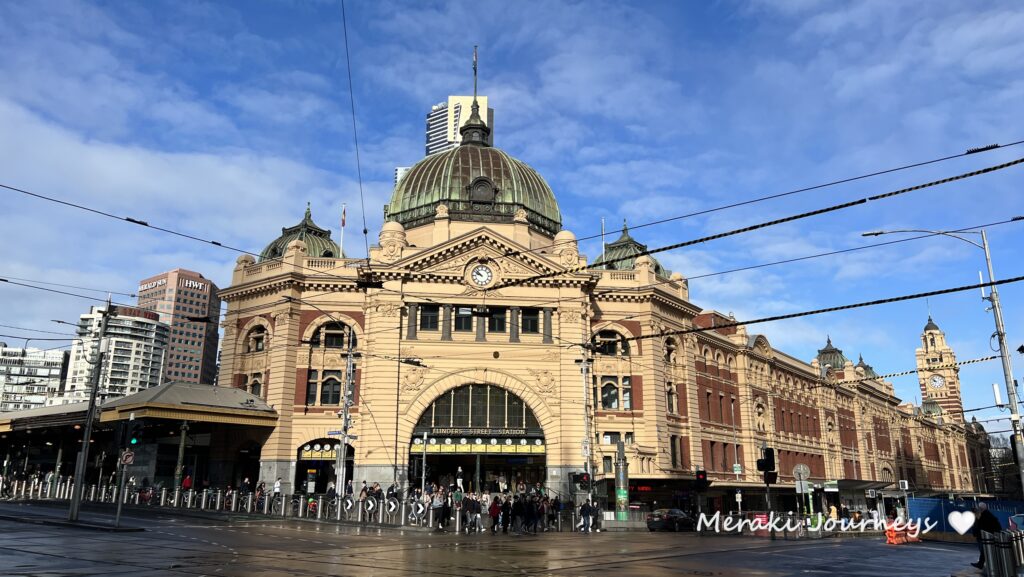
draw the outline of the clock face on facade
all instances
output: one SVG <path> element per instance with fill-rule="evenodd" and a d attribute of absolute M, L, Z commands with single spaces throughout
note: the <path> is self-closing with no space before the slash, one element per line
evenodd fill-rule
<path fill-rule="evenodd" d="M 938 389 L 943 387 L 945 383 L 945 379 L 940 375 L 933 375 L 930 380 L 930 384 L 932 388 Z"/>
<path fill-rule="evenodd" d="M 471 270 L 470 277 L 472 282 L 478 286 L 487 286 L 493 279 L 493 273 L 489 267 L 485 265 L 477 265 Z"/>

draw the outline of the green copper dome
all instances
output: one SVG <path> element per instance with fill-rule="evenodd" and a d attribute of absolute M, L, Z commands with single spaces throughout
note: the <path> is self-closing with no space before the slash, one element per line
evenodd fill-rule
<path fill-rule="evenodd" d="M 630 270 L 634 268 L 637 256 L 647 251 L 647 245 L 640 243 L 631 237 L 627 226 L 624 220 L 622 232 L 619 238 L 613 242 L 606 245 L 604 252 L 592 263 L 592 268 L 611 270 Z M 654 269 L 657 276 L 668 277 L 672 272 L 663 267 L 654 257 L 650 257 L 654 263 Z"/>
<path fill-rule="evenodd" d="M 385 220 L 400 222 L 406 229 L 433 222 L 440 204 L 446 205 L 450 219 L 486 222 L 512 222 L 518 210 L 522 209 L 531 228 L 552 236 L 561 229 L 560 211 L 551 188 L 534 169 L 497 148 L 488 146 L 479 139 L 472 139 L 472 129 L 477 127 L 468 125 L 463 128 L 464 140 L 462 145 L 427 157 L 412 167 L 395 188 L 390 202 L 385 209 Z"/>
<path fill-rule="evenodd" d="M 259 261 L 278 259 L 284 255 L 289 243 L 294 240 L 301 240 L 306 244 L 307 256 L 329 258 L 345 258 L 339 247 L 330 237 L 330 231 L 319 227 L 312 220 L 310 208 L 307 203 L 306 214 L 300 223 L 291 227 L 282 228 L 282 234 L 265 248 L 260 254 Z"/>

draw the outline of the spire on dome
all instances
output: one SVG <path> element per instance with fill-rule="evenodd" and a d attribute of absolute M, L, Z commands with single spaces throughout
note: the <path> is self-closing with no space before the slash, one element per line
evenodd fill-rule
<path fill-rule="evenodd" d="M 928 321 L 924 328 L 924 332 L 931 331 L 939 331 L 941 330 L 934 322 L 930 314 L 928 317 Z"/>
<path fill-rule="evenodd" d="M 471 107 L 471 115 L 464 125 L 460 129 L 460 133 L 462 137 L 462 145 L 468 145 L 487 146 L 487 138 L 490 133 L 490 128 L 485 124 L 480 115 L 479 110 L 479 105 L 477 99 L 477 84 L 478 68 L 477 47 L 474 45 L 473 64 L 473 79 L 474 83 L 473 96 L 473 101 Z"/>

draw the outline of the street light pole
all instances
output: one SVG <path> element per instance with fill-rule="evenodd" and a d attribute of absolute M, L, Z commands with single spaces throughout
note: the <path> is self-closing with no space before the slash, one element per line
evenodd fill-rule
<path fill-rule="evenodd" d="M 1024 437 L 1022 431 L 1018 402 L 1009 351 L 1007 345 L 1002 311 L 997 286 L 991 284 L 989 296 L 985 296 L 982 288 L 982 298 L 991 302 L 998 344 L 1011 417 L 1014 450 L 1023 491 L 1024 489 Z M 986 231 L 982 229 L 978 231 L 965 230 L 949 231 L 939 231 L 910 229 L 908 230 L 878 231 L 862 233 L 862 236 L 877 236 L 893 233 L 919 232 L 950 237 L 963 241 L 983 250 L 990 284 L 995 282 L 993 267 Z M 960 236 L 963 233 L 981 234 L 981 244 Z M 1019 216 L 1010 220 L 1021 220 Z"/>
<path fill-rule="evenodd" d="M 93 426 L 96 416 L 97 405 L 96 401 L 103 365 L 103 359 L 105 354 L 104 339 L 109 317 L 113 314 L 111 307 L 111 298 L 109 294 L 105 307 L 101 315 L 100 325 L 97 337 L 97 356 L 91 377 L 91 383 L 89 401 L 85 424 L 83 430 L 82 446 L 78 454 L 73 481 L 73 485 L 68 517 L 69 521 L 74 522 L 78 521 L 89 451 Z"/>
<path fill-rule="evenodd" d="M 1015 440 L 1015 452 L 1022 484 L 1022 490 L 1024 490 L 1024 438 L 1021 433 L 1021 426 L 1018 401 L 1009 352 L 1007 345 L 1001 305 L 997 288 L 994 284 L 990 288 L 990 294 L 988 298 L 992 304 L 992 308 L 996 327 L 996 331 L 1005 383 L 1011 414 L 1012 433 Z M 986 232 L 982 228 L 981 235 L 990 282 L 995 282 L 994 274 Z"/>

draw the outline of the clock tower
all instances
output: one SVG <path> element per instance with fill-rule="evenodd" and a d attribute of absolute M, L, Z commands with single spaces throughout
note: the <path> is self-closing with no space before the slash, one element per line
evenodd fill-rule
<path fill-rule="evenodd" d="M 922 396 L 922 402 L 929 399 L 934 400 L 943 410 L 948 419 L 958 422 L 963 422 L 963 408 L 960 388 L 959 369 L 955 366 L 956 360 L 955 354 L 946 342 L 945 336 L 930 316 L 921 336 L 922 347 L 916 349 L 916 364 Z"/>

